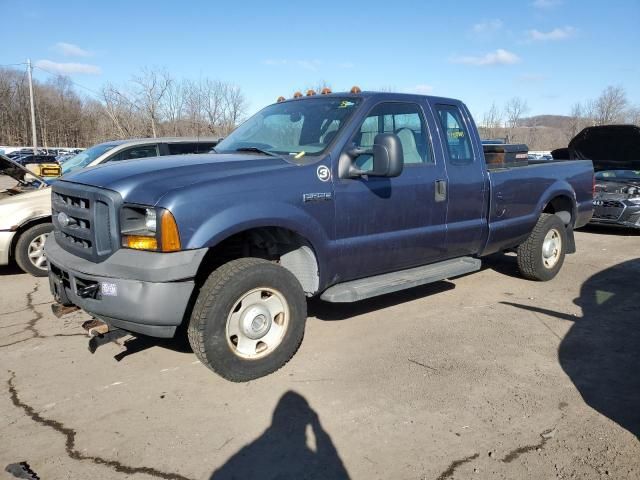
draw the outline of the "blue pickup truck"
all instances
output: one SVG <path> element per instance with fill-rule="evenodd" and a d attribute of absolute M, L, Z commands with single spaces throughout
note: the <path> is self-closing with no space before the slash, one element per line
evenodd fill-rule
<path fill-rule="evenodd" d="M 501 251 L 516 251 L 522 276 L 534 280 L 551 280 L 560 270 L 566 253 L 575 252 L 573 229 L 586 224 L 592 216 L 593 168 L 590 161 L 568 161 L 513 167 L 506 162 L 487 165 L 477 129 L 466 106 L 458 100 L 418 95 L 366 92 L 354 88 L 351 92 L 298 95 L 288 101 L 283 98 L 254 115 L 216 146 L 215 152 L 197 158 L 176 156 L 98 166 L 63 177 L 52 188 L 54 234 L 46 241 L 50 285 L 59 307 L 79 307 L 109 325 L 110 332 L 169 338 L 185 330 L 195 354 L 209 368 L 231 381 L 247 381 L 276 371 L 292 357 L 302 341 L 306 318 L 306 298 L 317 296 L 328 302 L 351 302 L 479 270 L 482 257 Z"/>

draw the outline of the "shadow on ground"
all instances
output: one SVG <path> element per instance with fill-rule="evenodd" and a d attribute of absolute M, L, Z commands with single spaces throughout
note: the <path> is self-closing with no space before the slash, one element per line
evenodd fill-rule
<path fill-rule="evenodd" d="M 482 265 L 481 270 L 489 269 L 506 276 L 517 278 L 522 280 L 523 278 L 519 270 L 517 262 L 517 255 L 514 253 L 497 253 L 492 255 L 482 258 Z"/>
<path fill-rule="evenodd" d="M 609 226 L 589 224 L 585 226 L 580 228 L 579 231 L 582 232 L 615 236 L 627 236 L 629 237 L 640 236 L 640 229 L 629 228 L 625 227 Z"/>
<path fill-rule="evenodd" d="M 16 265 L 12 263 L 8 265 L 0 266 L 0 276 L 16 275 L 21 274 L 21 275 L 25 275 L 25 273 Z"/>
<path fill-rule="evenodd" d="M 579 297 L 573 301 L 582 309 L 582 318 L 543 308 L 513 303 L 508 305 L 574 322 L 559 348 L 559 360 L 563 369 L 570 378 L 588 405 L 640 438 L 640 295 L 639 291 L 640 259 L 635 259 L 612 267 L 593 275 L 582 285 Z"/>
<path fill-rule="evenodd" d="M 294 391 L 288 391 L 280 399 L 274 411 L 272 423 L 259 438 L 243 447 L 210 476 L 210 480 L 244 479 L 248 480 L 257 479 L 325 479 L 340 480 L 349 478 L 347 471 L 328 433 L 323 429 L 317 414 L 310 406 L 304 397 Z"/>

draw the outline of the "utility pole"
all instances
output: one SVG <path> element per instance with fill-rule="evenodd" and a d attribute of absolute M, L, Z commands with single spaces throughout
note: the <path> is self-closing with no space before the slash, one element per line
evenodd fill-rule
<path fill-rule="evenodd" d="M 31 60 L 27 58 L 28 81 L 29 85 L 30 101 L 31 118 L 32 132 L 33 154 L 37 156 L 37 138 L 36 129 L 35 110 L 33 89 L 32 74 L 32 69 Z"/>

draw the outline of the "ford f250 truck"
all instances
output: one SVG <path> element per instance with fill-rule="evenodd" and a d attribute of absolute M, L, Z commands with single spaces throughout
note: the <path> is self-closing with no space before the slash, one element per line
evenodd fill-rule
<path fill-rule="evenodd" d="M 245 381 L 269 374 L 284 365 L 301 345 L 306 322 L 306 297 L 320 296 L 326 302 L 353 302 L 394 291 L 462 275 L 480 269 L 480 258 L 499 251 L 517 251 L 519 269 L 528 280 L 551 280 L 560 270 L 566 253 L 575 252 L 573 229 L 586 224 L 592 216 L 593 169 L 590 161 L 569 161 L 514 167 L 498 163 L 487 167 L 477 129 L 465 105 L 458 100 L 418 95 L 353 91 L 348 93 L 298 94 L 288 101 L 283 98 L 251 117 L 218 145 L 214 154 L 186 158 L 180 156 L 99 166 L 63 177 L 52 188 L 54 235 L 46 243 L 51 290 L 60 305 L 77 306 L 108 324 L 111 331 L 170 338 L 185 329 L 194 352 L 206 366 L 231 381 Z"/>

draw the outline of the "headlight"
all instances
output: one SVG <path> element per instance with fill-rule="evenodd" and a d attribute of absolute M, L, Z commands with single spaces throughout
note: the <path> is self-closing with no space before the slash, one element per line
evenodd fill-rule
<path fill-rule="evenodd" d="M 121 211 L 120 219 L 121 231 L 121 245 L 126 248 L 143 250 L 169 252 L 181 250 L 181 244 L 177 225 L 173 216 L 168 210 L 158 208 L 135 206 L 124 206 Z"/>
<path fill-rule="evenodd" d="M 157 217 L 155 209 L 152 209 L 149 208 L 145 209 L 145 225 L 147 229 L 151 232 L 155 233 L 157 228 Z"/>

